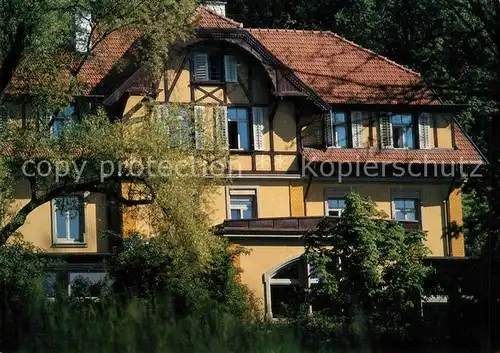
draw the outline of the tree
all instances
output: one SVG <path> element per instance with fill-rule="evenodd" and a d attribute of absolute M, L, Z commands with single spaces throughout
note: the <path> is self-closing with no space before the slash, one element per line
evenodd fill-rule
<path fill-rule="evenodd" d="M 78 193 L 85 195 L 89 192 L 104 194 L 113 210 L 119 211 L 122 206 L 131 208 L 136 217 L 151 216 L 153 229 L 170 234 L 169 241 L 184 245 L 177 250 L 183 256 L 207 260 L 207 255 L 218 242 L 211 237 L 206 213 L 193 209 L 191 205 L 203 202 L 209 188 L 219 182 L 217 176 L 226 168 L 220 161 L 226 156 L 214 140 L 206 137 L 203 148 L 194 149 L 195 130 L 201 129 L 189 116 L 190 128 L 182 132 L 175 107 L 170 109 L 170 116 L 156 106 L 153 99 L 145 105 L 146 112 L 141 121 L 111 115 L 99 104 L 68 123 L 56 137 L 51 130 L 49 117 L 63 111 L 75 96 L 84 95 L 87 87 L 80 74 L 86 62 L 100 65 L 98 52 L 106 39 L 114 35 L 122 36 L 131 35 L 135 41 L 126 62 L 117 62 L 112 70 L 123 70 L 127 64 L 142 70 L 154 80 L 159 79 L 168 56 L 168 47 L 176 41 L 188 38 L 193 27 L 195 1 L 154 0 L 98 1 L 35 0 L 31 1 L 7 1 L 0 4 L 0 14 L 2 21 L 0 59 L 0 103 L 2 114 L 0 134 L 0 214 L 3 220 L 0 230 L 0 244 L 4 244 L 24 223 L 28 215 L 40 205 L 55 199 L 58 208 L 78 206 L 60 198 Z M 15 109 L 10 109 L 19 97 L 31 104 L 35 118 L 22 125 Z M 83 44 L 85 48 L 79 52 L 68 50 L 69 38 L 85 38 L 82 33 L 90 29 L 90 36 Z M 26 204 L 14 206 L 16 187 L 29 189 L 29 200 Z"/>
<path fill-rule="evenodd" d="M 376 209 L 376 205 L 368 198 L 364 199 L 356 194 L 352 193 L 346 196 L 346 207 L 340 219 L 325 218 L 318 227 L 305 236 L 307 247 L 306 256 L 311 268 L 311 277 L 319 279 L 319 285 L 312 287 L 310 295 L 314 310 L 336 323 L 344 326 L 346 330 L 359 324 L 359 317 L 365 322 L 368 333 L 374 338 L 384 334 L 391 334 L 395 337 L 406 337 L 410 323 L 419 313 L 415 305 L 423 291 L 423 282 L 430 269 L 422 263 L 428 252 L 424 244 L 425 236 L 422 232 L 405 233 L 402 224 L 387 220 L 387 215 Z"/>

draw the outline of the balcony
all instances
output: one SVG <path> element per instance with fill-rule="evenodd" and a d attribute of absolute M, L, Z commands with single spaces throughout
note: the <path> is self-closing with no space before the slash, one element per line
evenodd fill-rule
<path fill-rule="evenodd" d="M 219 227 L 220 234 L 229 237 L 257 237 L 261 238 L 272 237 L 299 238 L 304 235 L 304 233 L 317 227 L 318 223 L 325 217 L 286 217 L 282 218 L 264 218 L 240 220 L 225 220 Z M 406 232 L 421 230 L 421 226 L 419 222 L 401 222 Z M 334 219 L 338 219 L 335 217 L 328 217 Z"/>

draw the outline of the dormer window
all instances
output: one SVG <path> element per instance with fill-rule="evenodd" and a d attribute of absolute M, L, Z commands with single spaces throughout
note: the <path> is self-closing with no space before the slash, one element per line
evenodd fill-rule
<path fill-rule="evenodd" d="M 407 148 L 411 149 L 415 147 L 414 140 L 415 142 L 413 125 L 412 120 L 412 116 L 409 114 L 401 114 L 391 116 L 393 136 L 393 148 Z"/>
<path fill-rule="evenodd" d="M 331 111 L 327 119 L 326 126 L 327 147 L 347 148 L 348 143 L 347 137 L 346 120 L 346 112 L 335 112 Z"/>
<path fill-rule="evenodd" d="M 223 55 L 216 53 L 204 53 L 198 52 L 193 54 L 193 68 L 192 79 L 196 82 L 238 82 L 237 63 L 236 58 L 231 55 Z"/>

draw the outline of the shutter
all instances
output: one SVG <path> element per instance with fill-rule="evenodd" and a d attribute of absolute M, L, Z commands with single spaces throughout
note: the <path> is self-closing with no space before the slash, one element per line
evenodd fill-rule
<path fill-rule="evenodd" d="M 324 131 L 325 141 L 326 147 L 332 147 L 334 146 L 333 127 L 333 120 L 334 116 L 332 111 L 329 112 L 324 114 Z"/>
<path fill-rule="evenodd" d="M 379 117 L 379 121 L 380 129 L 379 127 L 380 135 L 381 147 L 382 149 L 393 148 L 393 139 L 392 134 L 393 136 L 392 128 L 391 117 L 389 113 L 381 113 Z"/>
<path fill-rule="evenodd" d="M 81 12 L 75 16 L 75 39 L 74 37 L 75 45 L 75 50 L 81 53 L 86 53 L 90 51 L 91 45 L 92 17 L 90 12 Z"/>
<path fill-rule="evenodd" d="M 364 147 L 363 134 L 363 119 L 362 112 L 360 111 L 354 111 L 352 112 L 351 113 L 351 120 L 352 136 L 353 148 L 360 148 Z"/>
<path fill-rule="evenodd" d="M 254 107 L 252 112 L 253 116 L 253 130 L 254 146 L 254 150 L 259 151 L 264 151 L 264 108 L 260 107 Z"/>
<path fill-rule="evenodd" d="M 195 144 L 197 149 L 203 148 L 205 141 L 204 142 L 206 124 L 205 123 L 205 107 L 203 106 L 195 106 L 194 108 L 195 126 Z"/>
<path fill-rule="evenodd" d="M 225 55 L 224 57 L 225 75 L 225 81 L 228 82 L 238 82 L 238 77 L 236 59 L 234 56 L 229 55 Z"/>
<path fill-rule="evenodd" d="M 194 80 L 197 81 L 208 81 L 209 79 L 208 64 L 208 54 L 204 53 L 195 53 L 193 57 L 194 75 Z"/>
<path fill-rule="evenodd" d="M 430 114 L 426 113 L 422 113 L 419 117 L 418 122 L 419 141 L 419 145 L 420 149 L 430 149 L 431 147 L 430 136 Z"/>
<path fill-rule="evenodd" d="M 221 141 L 224 148 L 227 148 L 228 142 L 228 129 L 227 110 L 227 106 L 221 106 L 214 108 L 215 117 L 215 121 L 216 131 L 217 135 L 215 137 L 217 141 L 219 137 Z"/>

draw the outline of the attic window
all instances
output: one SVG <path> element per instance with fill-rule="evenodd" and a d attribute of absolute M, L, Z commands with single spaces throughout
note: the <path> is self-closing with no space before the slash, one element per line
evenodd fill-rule
<path fill-rule="evenodd" d="M 237 77 L 237 66 L 236 57 L 229 55 L 224 55 L 212 53 L 194 53 L 193 58 L 193 70 L 192 77 L 194 81 L 199 82 L 238 82 Z"/>

